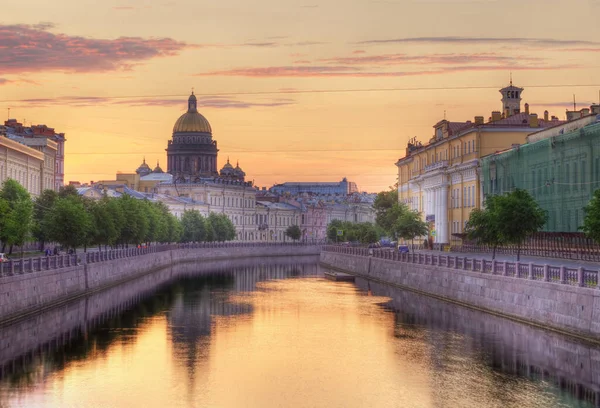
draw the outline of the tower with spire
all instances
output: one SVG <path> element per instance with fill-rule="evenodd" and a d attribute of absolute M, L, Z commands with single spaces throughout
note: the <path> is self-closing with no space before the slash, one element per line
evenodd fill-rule
<path fill-rule="evenodd" d="M 521 102 L 522 98 L 521 95 L 524 88 L 517 87 L 513 85 L 512 75 L 511 73 L 510 80 L 510 85 L 499 90 L 502 95 L 502 111 L 505 117 L 508 117 L 521 112 Z"/>

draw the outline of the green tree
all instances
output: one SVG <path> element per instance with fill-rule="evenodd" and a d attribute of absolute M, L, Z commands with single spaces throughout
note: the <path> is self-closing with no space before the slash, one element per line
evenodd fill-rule
<path fill-rule="evenodd" d="M 167 214 L 167 220 L 168 232 L 167 239 L 163 242 L 181 242 L 181 239 L 183 232 L 182 224 L 172 213 Z"/>
<path fill-rule="evenodd" d="M 501 196 L 490 196 L 485 200 L 483 209 L 475 209 L 471 212 L 465 228 L 465 233 L 467 234 L 467 238 L 480 244 L 491 246 L 493 249 L 492 259 L 495 259 L 496 251 L 497 247 L 503 244 L 497 211 L 497 204 Z"/>
<path fill-rule="evenodd" d="M 381 235 L 378 232 L 374 224 L 366 222 L 364 223 L 354 224 L 354 228 L 356 231 L 357 239 L 363 244 L 368 244 L 376 242 L 380 239 Z"/>
<path fill-rule="evenodd" d="M 399 238 L 402 238 L 407 241 L 412 240 L 416 237 L 424 236 L 428 234 L 428 226 L 426 222 L 422 220 L 421 215 L 418 211 L 410 210 L 405 204 L 396 204 L 393 212 L 397 218 L 392 228 L 393 235 Z"/>
<path fill-rule="evenodd" d="M 76 188 L 72 185 L 66 185 L 68 186 L 63 186 L 59 188 L 58 196 L 61 198 L 66 198 L 70 196 L 73 197 L 80 197 Z"/>
<path fill-rule="evenodd" d="M 501 243 L 517 245 L 517 260 L 520 260 L 520 253 L 523 242 L 532 234 L 542 229 L 546 222 L 547 218 L 547 214 L 526 190 L 516 189 L 514 191 L 498 196 L 492 201 L 494 209 L 490 214 L 489 222 L 490 228 L 496 228 Z"/>
<path fill-rule="evenodd" d="M 214 241 L 227 241 L 235 239 L 236 233 L 235 227 L 229 218 L 225 214 L 221 214 L 211 213 L 208 218 L 208 221 L 211 225 L 214 232 Z"/>
<path fill-rule="evenodd" d="M 198 242 L 206 240 L 206 223 L 204 218 L 198 210 L 185 210 L 182 216 L 181 223 L 182 228 L 181 241 L 184 242 Z"/>
<path fill-rule="evenodd" d="M 122 222 L 122 219 L 117 216 L 120 214 L 120 207 L 111 204 L 115 200 L 104 197 L 92 208 L 91 213 L 92 221 L 89 226 L 93 228 L 92 235 L 92 243 L 101 248 L 100 246 L 115 245 L 120 233 L 120 229 L 118 226 L 117 222 Z"/>
<path fill-rule="evenodd" d="M 2 221 L 0 223 L 0 239 L 3 243 L 2 252 L 5 252 L 6 245 L 10 246 L 9 253 L 12 253 L 13 245 L 22 246 L 30 235 L 33 217 L 33 203 L 27 190 L 14 180 L 8 178 L 4 183 L 0 193 L 0 200 L 4 200 Z"/>
<path fill-rule="evenodd" d="M 295 241 L 299 240 L 302 236 L 302 232 L 299 226 L 297 225 L 291 225 L 285 230 L 285 235 Z"/>
<path fill-rule="evenodd" d="M 48 240 L 48 232 L 43 228 L 44 224 L 44 219 L 49 211 L 50 211 L 59 195 L 53 190 L 47 189 L 42 192 L 42 194 L 37 197 L 34 203 L 33 214 L 33 222 L 32 229 L 33 237 L 40 245 L 40 250 L 44 250 L 45 244 Z"/>
<path fill-rule="evenodd" d="M 378 193 L 374 201 L 373 207 L 376 214 L 376 224 L 382 228 L 386 233 L 390 234 L 393 230 L 399 215 L 398 198 L 398 194 L 397 190 L 391 190 Z"/>
<path fill-rule="evenodd" d="M 45 227 L 49 233 L 49 238 L 53 241 L 59 243 L 64 249 L 74 249 L 86 243 L 88 239 L 92 217 L 86 210 L 82 202 L 77 197 L 71 196 L 67 196 L 64 198 L 58 198 L 44 220 Z"/>
<path fill-rule="evenodd" d="M 600 189 L 594 191 L 593 197 L 584 209 L 585 215 L 583 225 L 579 227 L 588 237 L 592 239 L 596 242 L 600 242 Z"/>
<path fill-rule="evenodd" d="M 342 225 L 343 224 L 341 220 L 339 220 L 335 219 L 330 222 L 327 227 L 327 238 L 331 241 L 344 241 L 344 232 Z M 343 231 L 338 235 L 339 230 Z"/>
<path fill-rule="evenodd" d="M 149 228 L 149 220 L 147 214 L 145 213 L 146 207 L 141 201 L 134 198 L 127 194 L 123 194 L 118 200 L 122 210 L 123 216 L 126 221 L 122 225 L 120 237 L 119 241 L 123 244 L 139 244 L 143 242 L 147 236 Z"/>

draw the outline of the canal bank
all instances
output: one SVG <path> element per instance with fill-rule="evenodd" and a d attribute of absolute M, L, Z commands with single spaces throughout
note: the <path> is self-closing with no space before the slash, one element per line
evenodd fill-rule
<path fill-rule="evenodd" d="M 415 263 L 413 257 L 411 263 L 396 256 L 391 259 L 325 250 L 320 254 L 320 263 L 325 267 L 363 277 L 373 281 L 379 282 L 508 318 L 590 341 L 600 344 L 600 293 L 599 289 L 535 280 L 531 272 L 528 279 L 474 271 L 474 260 L 469 265 L 466 259 L 459 263 L 454 256 L 441 255 L 449 262 L 454 262 L 454 267 L 440 266 L 438 257 L 436 264 Z"/>
<path fill-rule="evenodd" d="M 221 260 L 272 257 L 286 257 L 302 255 L 319 255 L 320 247 L 316 245 L 293 245 L 207 244 L 205 245 L 190 245 L 167 250 L 137 255 L 133 252 L 111 251 L 107 260 L 93 261 L 93 257 L 85 256 L 72 266 L 68 266 L 55 269 L 45 269 L 40 261 L 39 268 L 33 267 L 31 272 L 0 277 L 0 326 L 37 313 L 47 308 L 56 306 L 88 294 L 114 286 L 167 267 L 183 263 L 194 263 Z M 128 256 L 116 257 L 123 253 L 128 253 Z"/>

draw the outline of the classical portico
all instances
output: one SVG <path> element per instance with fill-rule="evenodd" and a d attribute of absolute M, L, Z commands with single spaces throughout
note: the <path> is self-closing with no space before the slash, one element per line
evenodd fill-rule
<path fill-rule="evenodd" d="M 425 175 L 422 182 L 424 194 L 425 208 L 425 219 L 430 225 L 430 234 L 435 244 L 445 244 L 449 243 L 448 225 L 448 189 L 449 185 L 447 176 L 445 166 L 440 166 L 439 170 L 430 172 Z M 442 161 L 435 164 L 442 164 Z"/>

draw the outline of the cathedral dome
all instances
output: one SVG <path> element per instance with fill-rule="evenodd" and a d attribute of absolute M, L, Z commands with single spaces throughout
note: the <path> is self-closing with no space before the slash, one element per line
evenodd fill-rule
<path fill-rule="evenodd" d="M 173 129 L 173 133 L 185 132 L 198 133 L 207 133 L 212 134 L 212 129 L 207 119 L 197 111 L 197 101 L 196 96 L 192 93 L 188 100 L 188 111 L 181 116 L 179 118 L 176 122 Z"/>
<path fill-rule="evenodd" d="M 136 170 L 136 173 L 142 176 L 149 174 L 152 170 L 146 163 L 144 157 L 143 162 Z"/>

